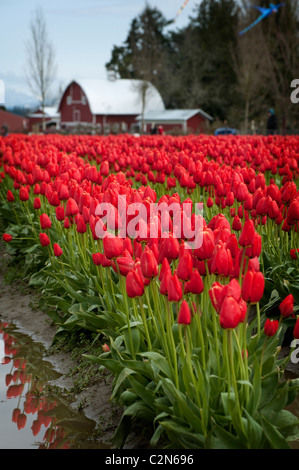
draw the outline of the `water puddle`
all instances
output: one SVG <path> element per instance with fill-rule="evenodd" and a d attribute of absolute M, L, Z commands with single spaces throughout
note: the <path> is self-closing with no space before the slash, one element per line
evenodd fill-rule
<path fill-rule="evenodd" d="M 83 413 L 72 408 L 69 397 L 65 397 L 60 389 L 51 386 L 51 382 L 59 378 L 61 374 L 56 371 L 51 363 L 43 359 L 43 346 L 21 332 L 12 324 L 0 323 L 0 449 L 110 449 L 106 445 L 101 443 L 95 436 L 96 428 L 96 422 L 86 417 Z M 299 418 L 299 396 L 295 401 L 286 408 Z M 290 442 L 291 448 L 299 448 L 299 441 Z M 299 376 L 288 371 L 285 378 L 294 378 Z"/>
<path fill-rule="evenodd" d="M 19 332 L 16 326 L 0 322 L 0 449 L 77 449 L 106 448 L 92 437 L 96 427 L 96 422 L 88 418 L 81 412 L 72 409 L 70 401 L 59 392 L 55 392 L 55 387 L 48 387 L 49 382 L 58 378 L 62 375 L 53 369 L 52 364 L 42 358 L 43 346 L 35 342 L 28 336 Z"/>

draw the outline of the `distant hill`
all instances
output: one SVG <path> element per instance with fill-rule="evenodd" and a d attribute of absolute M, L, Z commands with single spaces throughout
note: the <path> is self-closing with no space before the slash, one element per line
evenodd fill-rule
<path fill-rule="evenodd" d="M 5 105 L 6 109 L 11 110 L 14 108 L 22 109 L 20 108 L 32 109 L 36 108 L 38 106 L 38 102 L 30 95 L 17 91 L 16 90 L 12 88 L 6 87 L 5 92 Z"/>

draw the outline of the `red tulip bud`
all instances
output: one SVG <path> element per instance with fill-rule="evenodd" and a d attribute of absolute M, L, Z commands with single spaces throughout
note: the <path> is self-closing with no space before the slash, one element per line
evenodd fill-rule
<path fill-rule="evenodd" d="M 9 202 L 13 202 L 15 199 L 13 194 L 11 190 L 8 190 L 7 193 L 7 201 Z"/>
<path fill-rule="evenodd" d="M 141 277 L 138 273 L 136 269 L 134 269 L 129 272 L 126 278 L 126 290 L 129 297 L 132 298 L 142 296 L 144 292 L 144 285 L 143 281 Z"/>
<path fill-rule="evenodd" d="M 21 201 L 27 201 L 29 199 L 29 195 L 28 191 L 26 187 L 21 187 L 20 189 L 19 196 Z"/>
<path fill-rule="evenodd" d="M 220 326 L 225 329 L 232 329 L 236 327 L 240 323 L 241 319 L 241 311 L 238 302 L 231 296 L 227 296 L 224 300 L 221 308 L 219 318 L 220 322 Z"/>
<path fill-rule="evenodd" d="M 280 303 L 279 308 L 280 312 L 282 317 L 286 318 L 292 315 L 294 310 L 294 298 L 292 294 L 287 295 L 284 300 Z"/>
<path fill-rule="evenodd" d="M 279 323 L 279 321 L 275 320 L 270 320 L 268 317 L 267 319 L 264 326 L 264 331 L 266 335 L 270 337 L 273 336 L 274 336 L 278 329 Z"/>
<path fill-rule="evenodd" d="M 295 339 L 299 339 L 299 317 L 297 317 L 295 326 L 293 331 L 293 335 Z"/>
<path fill-rule="evenodd" d="M 251 271 L 247 271 L 244 277 L 242 287 L 242 297 L 246 302 L 255 303 L 259 302 L 263 295 L 265 283 L 264 277 L 262 272 L 258 271 L 259 272 Z"/>
<path fill-rule="evenodd" d="M 194 269 L 190 277 L 190 280 L 185 283 L 184 288 L 184 293 L 189 293 L 198 294 L 202 293 L 204 289 L 204 285 L 201 277 L 200 274 L 197 269 Z"/>
<path fill-rule="evenodd" d="M 56 257 L 60 257 L 63 253 L 63 252 L 60 246 L 58 245 L 60 244 L 54 243 L 53 248 L 54 254 Z"/>
<path fill-rule="evenodd" d="M 245 221 L 244 225 L 239 238 L 239 245 L 245 247 L 250 246 L 252 245 L 255 233 L 255 230 L 253 222 L 250 218 L 249 220 Z"/>
<path fill-rule="evenodd" d="M 185 281 L 190 278 L 191 274 L 193 270 L 193 264 L 191 255 L 189 251 L 185 250 L 183 254 L 179 257 L 179 261 L 177 269 L 177 275 L 179 279 Z"/>
<path fill-rule="evenodd" d="M 107 258 L 110 259 L 119 257 L 123 253 L 124 245 L 124 239 L 113 235 L 108 232 L 104 235 L 103 242 L 104 253 Z"/>
<path fill-rule="evenodd" d="M 168 286 L 167 290 L 168 300 L 171 301 L 178 302 L 182 297 L 182 286 L 176 274 L 175 274 L 169 278 Z"/>
<path fill-rule="evenodd" d="M 190 309 L 187 302 L 184 299 L 182 302 L 178 316 L 178 324 L 188 325 L 191 321 L 191 314 Z"/>
<path fill-rule="evenodd" d="M 46 233 L 40 233 L 39 236 L 41 245 L 45 247 L 49 245 L 50 244 L 50 240 Z"/>
<path fill-rule="evenodd" d="M 40 220 L 41 228 L 43 229 L 47 229 L 51 228 L 51 221 L 48 215 L 44 213 L 40 215 Z"/>
<path fill-rule="evenodd" d="M 8 242 L 9 242 L 13 239 L 12 235 L 4 233 L 2 237 L 3 241 Z"/>
<path fill-rule="evenodd" d="M 150 279 L 150 278 L 155 277 L 158 275 L 159 269 L 157 261 L 155 256 L 151 249 L 150 249 L 147 245 L 141 255 L 140 260 L 141 268 L 143 276 Z"/>

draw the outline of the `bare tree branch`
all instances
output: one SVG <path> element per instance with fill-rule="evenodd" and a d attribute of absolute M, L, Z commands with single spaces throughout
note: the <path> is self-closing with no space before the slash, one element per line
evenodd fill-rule
<path fill-rule="evenodd" d="M 47 100 L 49 99 L 50 89 L 53 83 L 55 77 L 57 66 L 56 68 L 54 49 L 48 38 L 47 28 L 41 8 L 37 8 L 34 16 L 30 24 L 30 39 L 26 42 L 27 62 L 25 68 L 25 79 L 34 96 L 39 100 L 43 113 Z M 45 123 L 43 118 L 43 130 L 45 127 Z"/>

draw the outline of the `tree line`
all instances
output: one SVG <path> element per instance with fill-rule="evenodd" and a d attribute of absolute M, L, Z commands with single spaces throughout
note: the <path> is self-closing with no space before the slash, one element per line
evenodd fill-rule
<path fill-rule="evenodd" d="M 132 20 L 127 37 L 122 44 L 113 46 L 110 60 L 106 65 L 106 70 L 116 78 L 131 78 L 151 82 L 159 91 L 167 109 L 200 108 L 214 117 L 215 126 L 227 119 L 229 125 L 245 132 L 266 130 L 267 108 L 274 108 L 277 116 L 280 130 L 286 132 L 299 129 L 298 108 L 290 99 L 292 79 L 299 78 L 299 0 L 286 0 L 282 7 L 241 36 L 239 32 L 254 21 L 261 13 L 246 0 L 203 0 L 196 3 L 185 27 L 179 29 L 173 20 L 166 19 L 158 8 L 152 8 L 147 4 L 142 12 Z M 254 5 L 265 7 L 269 7 L 270 2 L 262 0 Z M 146 85 L 140 90 L 145 100 Z"/>

